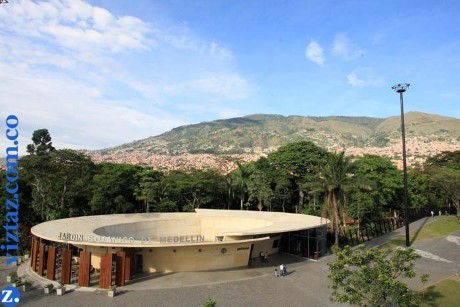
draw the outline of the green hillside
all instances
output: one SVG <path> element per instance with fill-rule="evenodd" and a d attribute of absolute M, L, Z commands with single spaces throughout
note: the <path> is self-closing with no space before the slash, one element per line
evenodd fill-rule
<path fill-rule="evenodd" d="M 241 153 L 250 153 L 271 151 L 287 143 L 308 139 L 325 148 L 367 147 L 371 146 L 384 147 L 400 139 L 400 117 L 380 118 L 339 116 L 319 117 L 287 116 L 257 114 L 247 116 L 177 127 L 166 133 L 129 143 L 113 148 L 97 151 L 104 154 L 112 151 L 123 152 L 140 151 L 152 154 L 180 155 L 186 153 L 236 154 Z M 410 112 L 405 115 L 406 132 L 407 136 L 422 138 L 427 142 L 434 141 L 456 142 L 460 141 L 460 119 L 453 118 L 416 112 Z"/>

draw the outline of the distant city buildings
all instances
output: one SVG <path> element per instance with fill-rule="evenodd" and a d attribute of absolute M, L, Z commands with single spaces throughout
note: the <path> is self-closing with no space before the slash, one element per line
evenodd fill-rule
<path fill-rule="evenodd" d="M 117 149 L 109 151 L 103 154 L 98 152 L 87 152 L 96 163 L 104 162 L 123 163 L 139 165 L 145 165 L 150 167 L 168 172 L 174 170 L 181 170 L 204 169 L 210 168 L 215 169 L 224 174 L 236 169 L 236 160 L 240 163 L 245 163 L 258 160 L 261 157 L 266 156 L 277 149 L 276 147 L 271 147 L 267 149 L 263 148 L 254 148 L 253 153 L 226 155 L 202 154 L 190 154 L 188 153 L 176 155 L 154 154 L 141 150 L 137 151 L 131 151 L 124 149 Z M 427 157 L 433 156 L 445 151 L 453 151 L 460 150 L 460 141 L 429 141 L 425 138 L 420 137 L 406 138 L 407 156 L 407 162 L 408 166 L 418 163 L 423 163 Z M 330 151 L 345 151 L 348 156 L 361 156 L 368 154 L 387 157 L 400 169 L 402 169 L 401 152 L 401 146 L 400 141 L 393 141 L 390 145 L 383 147 L 367 146 L 369 147 L 347 147 L 342 144 L 331 144 L 325 147 Z M 329 143 L 324 138 L 321 143 Z"/>

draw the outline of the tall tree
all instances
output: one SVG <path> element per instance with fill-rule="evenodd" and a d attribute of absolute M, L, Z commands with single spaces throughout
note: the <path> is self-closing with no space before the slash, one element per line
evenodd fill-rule
<path fill-rule="evenodd" d="M 239 161 L 236 162 L 237 166 L 237 170 L 233 173 L 233 177 L 235 177 L 236 178 L 232 181 L 237 184 L 240 196 L 240 210 L 243 210 L 245 201 L 245 197 L 247 190 L 247 181 L 249 177 L 250 173 L 246 165 L 242 165 Z"/>
<path fill-rule="evenodd" d="M 294 211 L 298 213 L 301 206 L 302 206 L 305 198 L 311 190 L 311 183 L 316 182 L 318 172 L 324 167 L 327 157 L 329 154 L 326 150 L 309 141 L 302 141 L 288 144 L 279 148 L 276 152 L 270 153 L 267 158 L 271 165 L 272 165 L 277 169 L 284 171 L 287 177 L 294 181 L 297 188 L 298 196 Z"/>
<path fill-rule="evenodd" d="M 293 190 L 295 189 L 291 180 L 289 180 L 288 175 L 284 170 L 275 168 L 271 173 L 272 185 L 272 190 L 273 192 L 271 204 L 278 209 L 279 207 L 282 212 L 286 212 L 286 208 L 292 199 L 293 195 Z"/>
<path fill-rule="evenodd" d="M 346 216 L 346 198 L 344 192 L 346 186 L 350 181 L 350 165 L 349 158 L 345 156 L 343 151 L 339 153 L 332 153 L 328 156 L 326 165 L 324 169 L 320 174 L 320 178 L 325 189 L 325 200 L 322 215 L 329 218 L 333 226 L 335 238 L 335 244 L 339 245 L 340 214 L 342 213 Z M 343 219 L 345 219 L 344 215 Z"/>
<path fill-rule="evenodd" d="M 370 218 L 379 218 L 384 210 L 397 209 L 402 208 L 402 195 L 403 187 L 402 172 L 395 167 L 388 158 L 372 155 L 365 155 L 356 160 L 353 164 L 353 177 L 372 184 L 372 189 L 367 188 L 355 189 L 355 191 L 350 191 L 350 197 L 356 200 L 353 204 L 373 204 L 364 209 L 370 211 Z M 361 202 L 357 201 L 361 198 Z M 359 193 L 359 195 L 354 194 Z"/>
<path fill-rule="evenodd" d="M 267 210 L 271 209 L 270 206 L 270 197 L 272 196 L 271 183 L 270 179 L 266 172 L 260 169 L 255 169 L 249 177 L 247 184 L 249 197 L 248 201 L 256 201 L 258 210 L 262 210 L 264 206 L 269 205 Z"/>
<path fill-rule="evenodd" d="M 232 170 L 237 162 L 233 157 L 227 155 L 223 155 L 218 158 L 217 162 L 219 166 L 219 170 L 224 173 L 226 183 L 227 195 L 227 209 L 230 209 L 231 205 L 232 205 L 234 193 L 233 192 L 233 186 L 234 188 L 233 182 L 234 176 L 232 176 Z"/>
<path fill-rule="evenodd" d="M 160 191 L 158 188 L 160 183 L 164 176 L 163 173 L 155 170 L 147 169 L 143 169 L 139 174 L 139 185 L 135 189 L 134 193 L 136 198 L 144 203 L 145 212 L 150 212 L 150 207 L 155 205 L 158 201 L 158 197 L 162 197 L 159 195 Z"/>
<path fill-rule="evenodd" d="M 38 129 L 33 132 L 33 134 L 32 138 L 33 144 L 29 144 L 27 147 L 27 152 L 30 154 L 38 154 L 36 155 L 48 154 L 53 151 L 56 149 L 52 146 L 52 144 L 51 137 L 49 131 L 46 129 Z"/>
<path fill-rule="evenodd" d="M 225 208 L 225 198 L 227 187 L 226 177 L 222 176 L 212 169 L 206 170 L 195 170 L 191 172 L 191 179 L 188 186 L 189 192 L 184 195 L 187 202 L 187 205 L 183 207 L 183 211 L 193 211 L 197 208 Z"/>

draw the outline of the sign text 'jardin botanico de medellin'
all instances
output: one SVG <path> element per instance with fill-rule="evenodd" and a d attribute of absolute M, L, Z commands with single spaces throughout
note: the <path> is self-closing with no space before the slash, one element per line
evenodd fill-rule
<path fill-rule="evenodd" d="M 131 244 L 138 243 L 135 241 L 141 241 L 142 244 L 158 243 L 158 240 L 153 240 L 153 237 L 144 237 L 139 240 L 132 237 L 111 236 L 107 236 L 89 235 L 86 240 L 83 234 L 75 233 L 71 233 L 59 232 L 58 238 L 62 240 L 71 241 L 85 242 L 112 243 Z M 201 235 L 185 235 L 181 236 L 165 236 L 159 238 L 159 242 L 163 244 L 186 243 L 200 243 L 205 241 L 205 237 Z"/>

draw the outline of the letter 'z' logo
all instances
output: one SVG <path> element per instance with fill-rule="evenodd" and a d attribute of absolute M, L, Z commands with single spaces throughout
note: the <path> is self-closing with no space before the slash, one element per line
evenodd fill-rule
<path fill-rule="evenodd" d="M 18 290 L 14 287 L 10 286 L 6 286 L 8 287 L 3 288 L 1 292 L 1 302 L 3 306 L 9 307 L 13 307 L 17 305 L 19 303 L 20 299 L 20 294 Z"/>

